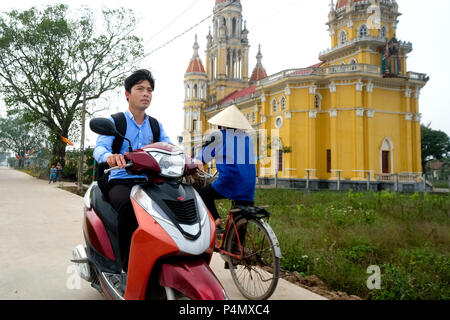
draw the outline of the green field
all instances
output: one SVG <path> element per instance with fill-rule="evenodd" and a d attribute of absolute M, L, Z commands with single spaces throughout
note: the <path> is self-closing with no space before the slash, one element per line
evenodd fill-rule
<path fill-rule="evenodd" d="M 314 275 L 324 282 L 329 290 L 340 291 L 366 299 L 450 299 L 450 259 L 449 255 L 450 241 L 450 195 L 416 194 L 400 194 L 385 192 L 358 193 L 352 192 L 343 193 L 329 192 L 308 193 L 292 190 L 266 190 L 256 189 L 255 205 L 269 205 L 268 211 L 273 212 L 269 222 L 279 239 L 283 256 L 281 263 L 282 270 L 296 271 L 305 276 Z M 377 265 L 381 271 L 381 288 L 369 290 L 367 286 L 367 280 L 371 274 L 367 273 L 368 266 Z M 225 200 L 216 202 L 223 219 L 230 206 L 230 201 Z"/>

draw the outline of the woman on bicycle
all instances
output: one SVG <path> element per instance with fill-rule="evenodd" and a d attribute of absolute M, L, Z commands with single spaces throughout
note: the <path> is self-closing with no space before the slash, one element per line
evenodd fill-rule
<path fill-rule="evenodd" d="M 218 227 L 221 223 L 221 220 L 217 211 L 214 201 L 220 199 L 227 199 L 234 200 L 235 204 L 240 205 L 253 205 L 255 192 L 256 174 L 254 147 L 251 137 L 244 131 L 253 129 L 245 117 L 235 105 L 232 105 L 209 120 L 208 123 L 218 126 L 220 131 L 214 132 L 211 137 L 210 141 L 204 146 L 201 153 L 195 158 L 203 164 L 210 163 L 214 158 L 219 176 L 212 184 L 202 188 L 199 193 L 208 209 L 215 220 Z"/>

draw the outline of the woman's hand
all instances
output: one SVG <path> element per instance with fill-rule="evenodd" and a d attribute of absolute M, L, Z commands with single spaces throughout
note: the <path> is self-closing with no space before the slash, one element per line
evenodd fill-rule
<path fill-rule="evenodd" d="M 197 159 L 195 159 L 194 163 L 198 165 L 198 168 L 199 170 L 204 172 L 204 167 L 202 161 L 201 161 Z"/>

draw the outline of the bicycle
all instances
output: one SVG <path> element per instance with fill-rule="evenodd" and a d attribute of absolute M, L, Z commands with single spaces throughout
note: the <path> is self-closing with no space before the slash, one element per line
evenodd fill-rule
<path fill-rule="evenodd" d="M 264 300 L 269 298 L 273 293 L 277 286 L 279 277 L 281 253 L 280 246 L 276 236 L 269 224 L 265 220 L 270 217 L 270 212 L 261 207 L 239 205 L 239 203 L 234 202 L 228 214 L 224 229 L 219 228 L 216 234 L 215 251 L 219 253 L 225 261 L 225 268 L 229 269 L 233 280 L 238 289 L 247 299 L 254 300 Z M 204 185 L 215 178 L 215 175 L 199 171 L 198 175 L 206 181 L 200 184 Z"/>

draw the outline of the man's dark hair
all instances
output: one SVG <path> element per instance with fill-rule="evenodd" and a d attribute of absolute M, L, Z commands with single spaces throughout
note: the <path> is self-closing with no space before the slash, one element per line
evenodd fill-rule
<path fill-rule="evenodd" d="M 150 71 L 145 69 L 141 69 L 134 72 L 128 77 L 125 80 L 125 88 L 127 92 L 131 92 L 131 88 L 135 85 L 147 80 L 149 81 L 153 91 L 155 88 L 155 81 Z"/>

